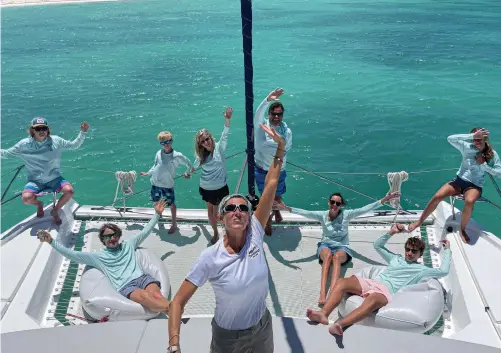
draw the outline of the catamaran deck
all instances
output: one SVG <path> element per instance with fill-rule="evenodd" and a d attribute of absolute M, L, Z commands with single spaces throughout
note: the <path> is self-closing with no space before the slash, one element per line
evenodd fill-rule
<path fill-rule="evenodd" d="M 137 339 L 131 352 L 154 351 L 165 351 L 164 333 L 166 328 L 165 315 L 148 322 L 140 321 L 86 325 L 86 321 L 68 315 L 84 316 L 79 299 L 79 280 L 84 267 L 65 259 L 46 244 L 40 244 L 35 237 L 37 229 L 48 229 L 66 245 L 80 251 L 97 251 L 103 248 L 96 234 L 103 221 L 119 223 L 126 240 L 141 230 L 154 213 L 152 208 L 128 208 L 126 213 L 119 209 L 96 206 L 80 206 L 72 201 L 64 210 L 62 226 L 54 228 L 47 211 L 44 219 L 29 218 L 2 234 L 2 339 L 9 343 L 9 352 L 18 352 L 15 340 L 42 342 L 46 336 L 66 342 L 60 346 L 62 353 L 77 332 L 92 340 L 100 335 L 95 330 L 111 335 L 123 329 L 125 334 Z M 446 236 L 450 239 L 453 252 L 453 264 L 450 275 L 440 280 L 449 295 L 443 317 L 427 334 L 494 347 L 501 347 L 499 336 L 499 301 L 496 292 L 497 285 L 483 272 L 482 253 L 487 256 L 491 265 L 501 263 L 499 257 L 501 242 L 493 235 L 473 224 L 479 237 L 475 239 L 476 246 L 463 246 L 454 230 L 445 229 L 458 226 L 451 220 L 451 207 L 443 203 L 425 225 L 411 234 L 421 236 L 428 245 L 422 260 L 428 266 L 438 267 L 441 263 L 438 241 Z M 284 212 L 284 223 L 274 227 L 273 237 L 265 237 L 265 254 L 270 269 L 268 307 L 273 316 L 277 352 L 317 352 L 318 348 L 336 342 L 328 334 L 325 326 L 312 326 L 305 321 L 306 307 L 317 308 L 320 279 L 320 268 L 316 255 L 316 245 L 321 236 L 321 228 L 316 222 Z M 170 226 L 168 210 L 142 246 L 151 250 L 162 260 L 168 269 L 171 285 L 171 298 L 177 291 L 193 263 L 202 251 L 210 245 L 211 229 L 207 223 L 205 210 L 178 210 L 178 231 L 170 236 L 167 232 Z M 375 211 L 357 218 L 350 225 L 350 241 L 356 253 L 352 261 L 344 267 L 342 275 L 348 276 L 367 265 L 384 263 L 373 247 L 374 240 L 387 231 L 395 216 L 394 211 Z M 183 339 L 183 347 L 186 352 L 205 351 L 210 339 L 210 319 L 216 306 L 212 287 L 208 284 L 198 290 L 185 308 L 184 317 L 189 318 L 183 329 L 185 337 L 198 337 L 188 343 Z M 348 351 L 387 351 L 395 347 L 396 337 L 407 337 L 406 351 L 430 351 L 429 344 L 418 347 L 424 338 L 420 335 L 394 332 L 391 343 L 378 338 L 392 331 L 384 330 L 371 331 L 355 326 L 347 331 L 344 341 L 350 344 Z M 392 252 L 401 253 L 409 233 L 393 236 L 387 246 Z M 435 347 L 445 344 L 448 350 L 478 351 L 486 346 L 460 346 L 455 343 L 445 343 L 441 340 Z M 409 223 L 420 217 L 420 210 L 409 213 L 398 215 L 396 222 Z M 359 347 L 355 333 L 364 334 L 364 339 L 373 340 L 366 350 Z M 71 327 L 56 328 L 41 334 L 25 330 L 54 327 L 63 325 Z M 85 331 L 74 331 L 72 325 L 86 326 Z M 333 321 L 337 319 L 337 310 L 329 318 Z M 151 345 L 147 337 L 161 346 Z M 105 346 L 95 352 L 109 351 Z M 88 347 L 81 352 L 95 351 Z"/>
<path fill-rule="evenodd" d="M 269 284 L 270 294 L 267 299 L 268 308 L 273 316 L 305 317 L 306 308 L 317 308 L 320 285 L 320 268 L 316 254 L 317 244 L 321 237 L 322 231 L 319 225 L 303 217 L 284 213 L 284 220 L 282 224 L 274 227 L 273 235 L 265 238 L 265 254 L 270 270 Z M 192 265 L 203 250 L 210 246 L 211 228 L 205 221 L 206 210 L 178 210 L 179 228 L 174 234 L 168 234 L 169 224 L 169 211 L 164 212 L 168 216 L 158 224 L 142 245 L 155 253 L 165 264 L 169 272 L 172 295 L 176 293 Z M 83 251 L 100 251 L 104 248 L 97 236 L 98 230 L 104 220 L 115 222 L 121 226 L 124 240 L 132 237 L 140 231 L 153 214 L 152 208 L 131 208 L 125 213 L 112 209 L 103 209 L 97 206 L 83 206 L 76 210 L 74 218 L 84 220 L 78 234 L 83 240 Z M 351 245 L 357 253 L 354 259 L 343 268 L 342 275 L 349 276 L 362 268 L 372 264 L 377 265 L 385 264 L 373 247 L 374 240 L 387 231 L 394 214 L 381 216 L 370 213 L 354 221 L 350 229 Z M 212 287 L 208 284 L 197 290 L 183 313 L 188 316 L 212 316 L 215 309 L 215 299 Z M 394 237 L 388 243 L 388 249 L 400 254 L 408 234 Z M 77 286 L 75 286 L 68 311 L 78 316 L 83 316 L 79 302 Z M 55 301 L 47 317 L 56 319 L 55 314 L 60 318 L 65 309 L 65 305 Z M 72 275 L 69 280 L 61 281 L 59 291 L 63 292 L 65 287 L 74 287 L 75 281 Z M 439 266 L 438 257 L 434 261 L 428 253 L 423 259 L 430 265 Z M 420 215 L 416 212 L 412 215 L 406 215 L 402 221 L 412 221 Z M 66 270 L 70 264 L 68 260 L 63 260 L 63 274 L 73 272 Z M 78 268 L 77 282 L 85 266 L 81 264 Z M 337 320 L 337 310 L 330 315 L 331 320 Z M 76 318 L 67 318 L 76 324 L 83 322 Z M 421 231 L 415 230 L 414 235 L 421 235 Z"/>

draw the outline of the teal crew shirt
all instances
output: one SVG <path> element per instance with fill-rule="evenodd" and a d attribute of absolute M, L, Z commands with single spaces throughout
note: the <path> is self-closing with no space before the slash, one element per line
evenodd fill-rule
<path fill-rule="evenodd" d="M 193 167 L 195 169 L 201 166 L 200 187 L 206 190 L 217 190 L 227 185 L 227 173 L 225 156 L 225 152 L 227 145 L 229 133 L 229 127 L 224 126 L 223 131 L 219 140 L 215 145 L 213 152 L 208 156 L 203 164 L 200 164 L 200 159 L 196 157 Z"/>
<path fill-rule="evenodd" d="M 175 179 L 176 169 L 182 164 L 186 166 L 186 173 L 189 173 L 192 167 L 191 161 L 181 153 L 174 150 L 167 154 L 163 149 L 157 152 L 155 156 L 155 160 L 154 164 L 146 174 L 150 177 L 150 181 L 153 186 L 165 188 L 173 188 Z"/>
<path fill-rule="evenodd" d="M 448 137 L 448 142 L 462 153 L 462 162 L 457 174 L 457 176 L 466 181 L 468 181 L 479 187 L 483 187 L 484 181 L 484 177 L 486 172 L 501 179 L 501 162 L 497 153 L 493 150 L 493 158 L 487 163 L 478 164 L 476 160 L 477 155 L 480 151 L 474 146 L 472 142 L 474 134 L 460 134 L 456 135 L 452 135 Z"/>
<path fill-rule="evenodd" d="M 44 141 L 39 142 L 31 137 L 21 140 L 12 147 L 8 149 L 1 149 L 1 158 L 18 157 L 23 159 L 27 173 L 27 178 L 29 182 L 33 182 L 45 184 L 61 176 L 61 162 L 62 152 L 66 150 L 71 150 L 78 149 L 84 141 L 86 133 L 81 131 L 75 140 L 69 141 L 54 135 L 48 136 Z"/>
<path fill-rule="evenodd" d="M 431 268 L 419 263 L 406 261 L 404 257 L 393 253 L 386 249 L 385 245 L 392 235 L 386 234 L 379 238 L 373 243 L 376 250 L 388 264 L 385 270 L 380 273 L 374 280 L 385 284 L 392 294 L 394 294 L 404 287 L 410 285 L 416 284 L 426 278 L 438 278 L 446 276 L 449 273 L 451 260 L 451 250 L 447 248 L 444 249 L 444 257 L 440 268 Z"/>
<path fill-rule="evenodd" d="M 64 246 L 60 243 L 53 239 L 50 245 L 57 251 L 67 258 L 78 263 L 82 263 L 97 268 L 107 276 L 114 288 L 118 291 L 131 281 L 143 275 L 144 274 L 140 267 L 136 261 L 135 250 L 149 235 L 157 223 L 160 217 L 156 212 L 153 217 L 140 233 L 131 239 L 124 241 L 115 249 L 107 249 L 97 252 L 83 252 L 75 251 Z"/>
<path fill-rule="evenodd" d="M 301 215 L 307 218 L 316 220 L 320 222 L 323 230 L 321 243 L 329 247 L 344 246 L 349 248 L 349 238 L 348 229 L 350 220 L 373 210 L 380 208 L 382 205 L 380 201 L 376 201 L 361 208 L 355 209 L 341 210 L 336 218 L 329 222 L 329 211 L 309 211 L 297 208 L 291 208 L 292 213 Z"/>

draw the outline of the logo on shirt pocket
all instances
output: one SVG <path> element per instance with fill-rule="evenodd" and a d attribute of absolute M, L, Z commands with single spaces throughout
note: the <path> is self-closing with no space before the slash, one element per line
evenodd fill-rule
<path fill-rule="evenodd" d="M 249 258 L 253 258 L 257 256 L 260 252 L 260 249 L 255 245 L 254 245 L 249 249 L 248 254 Z"/>

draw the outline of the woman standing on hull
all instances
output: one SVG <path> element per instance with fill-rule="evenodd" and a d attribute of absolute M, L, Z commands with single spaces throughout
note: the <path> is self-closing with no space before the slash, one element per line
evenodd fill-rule
<path fill-rule="evenodd" d="M 203 199 L 206 203 L 209 221 L 213 229 L 213 236 L 210 243 L 215 244 L 219 238 L 217 226 L 217 208 L 222 199 L 229 194 L 229 189 L 227 183 L 227 174 L 225 156 L 225 152 L 227 145 L 229 132 L 230 122 L 233 112 L 233 108 L 229 107 L 223 113 L 225 120 L 224 128 L 219 141 L 216 144 L 213 136 L 207 129 L 203 129 L 197 132 L 195 136 L 195 151 L 196 157 L 192 171 L 192 174 L 196 168 L 201 167 L 202 171 L 200 179 L 199 191 Z"/>
<path fill-rule="evenodd" d="M 272 320 L 265 301 L 269 291 L 268 280 L 269 272 L 264 252 L 263 242 L 264 238 L 264 227 L 268 221 L 278 184 L 285 148 L 285 141 L 274 129 L 262 124 L 261 127 L 277 144 L 274 160 L 271 164 L 266 177 L 263 193 L 256 211 L 252 214 L 252 205 L 243 195 L 237 194 L 226 196 L 219 205 L 219 214 L 224 226 L 225 235 L 213 245 L 202 252 L 185 279 L 170 305 L 169 312 L 169 344 L 168 353 L 181 352 L 180 343 L 180 332 L 181 316 L 185 306 L 197 289 L 209 281 L 215 293 L 216 307 L 212 325 L 212 339 L 210 349 L 210 353 L 245 353 L 249 352 L 270 353 L 274 351 Z"/>
<path fill-rule="evenodd" d="M 452 135 L 448 137 L 448 142 L 460 151 L 462 155 L 462 162 L 455 178 L 451 181 L 443 185 L 435 194 L 429 202 L 418 220 L 410 225 L 407 230 L 412 231 L 421 225 L 424 221 L 436 208 L 441 201 L 448 197 L 461 194 L 464 194 L 464 206 L 461 215 L 460 234 L 463 242 L 468 243 L 470 239 L 466 232 L 466 227 L 471 217 L 473 210 L 475 201 L 479 199 L 482 193 L 482 189 L 484 182 L 484 177 L 486 172 L 501 179 L 501 162 L 498 155 L 493 149 L 488 140 L 489 131 L 479 127 L 472 129 L 470 134 L 464 134 Z"/>
<path fill-rule="evenodd" d="M 344 210 L 345 202 L 343 196 L 339 193 L 335 193 L 330 196 L 328 203 L 328 210 L 324 211 L 311 211 L 289 207 L 283 204 L 276 204 L 277 207 L 302 216 L 319 221 L 322 225 L 323 233 L 321 241 L 317 245 L 317 254 L 319 262 L 322 266 L 321 273 L 321 281 L 320 296 L 318 302 L 319 306 L 326 304 L 326 291 L 327 279 L 331 264 L 333 267 L 329 292 L 331 292 L 340 276 L 341 270 L 341 266 L 349 262 L 352 258 L 352 251 L 349 245 L 349 237 L 348 228 L 350 220 L 363 214 L 381 207 L 384 203 L 389 201 L 398 197 L 399 193 L 392 193 L 375 202 L 358 209 L 348 210 Z"/>

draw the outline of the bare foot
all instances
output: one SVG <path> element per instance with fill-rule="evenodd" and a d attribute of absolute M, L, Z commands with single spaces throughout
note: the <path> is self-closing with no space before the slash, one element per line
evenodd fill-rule
<path fill-rule="evenodd" d="M 329 328 L 329 332 L 333 335 L 342 336 L 343 334 L 343 329 L 340 324 L 336 322 L 337 323 L 332 324 Z"/>
<path fill-rule="evenodd" d="M 411 232 L 413 231 L 421 225 L 419 221 L 413 223 L 408 226 L 408 231 Z"/>
<path fill-rule="evenodd" d="M 212 243 L 210 244 L 215 244 L 218 240 L 219 239 L 219 235 L 217 234 L 213 236 L 210 241 Z"/>
<path fill-rule="evenodd" d="M 462 239 L 464 243 L 468 244 L 470 240 L 470 239 L 465 230 L 461 230 L 460 234 Z"/>
<path fill-rule="evenodd" d="M 177 228 L 177 227 L 178 226 L 173 224 L 168 231 L 168 234 L 172 234 L 176 232 Z"/>
<path fill-rule="evenodd" d="M 37 217 L 40 218 L 44 217 L 44 213 L 43 204 L 41 201 L 37 206 Z"/>
<path fill-rule="evenodd" d="M 51 211 L 51 215 L 53 219 L 53 222 L 57 225 L 58 225 L 62 224 L 62 220 L 60 218 L 56 209 L 52 209 Z"/>
<path fill-rule="evenodd" d="M 278 223 L 282 222 L 283 218 L 280 211 L 274 211 L 275 218 L 275 222 Z"/>
<path fill-rule="evenodd" d="M 308 318 L 312 321 L 321 323 L 325 325 L 329 324 L 328 323 L 328 318 L 326 314 L 322 311 L 320 310 L 316 311 L 308 308 L 306 314 Z"/>

